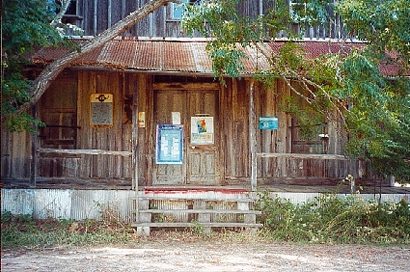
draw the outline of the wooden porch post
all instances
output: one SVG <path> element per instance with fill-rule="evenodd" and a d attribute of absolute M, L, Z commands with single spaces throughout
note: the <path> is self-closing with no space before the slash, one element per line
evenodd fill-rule
<path fill-rule="evenodd" d="M 31 162 L 31 166 L 30 181 L 31 185 L 35 187 L 36 186 L 37 176 L 38 153 L 37 151 L 38 145 L 38 133 L 37 128 L 34 128 L 34 131 L 31 136 Z M 37 105 L 32 106 L 32 114 L 34 118 L 38 118 Z"/>
<path fill-rule="evenodd" d="M 137 191 L 138 191 L 138 85 L 136 90 L 133 92 L 132 109 L 132 162 L 132 188 Z"/>
<path fill-rule="evenodd" d="M 133 91 L 132 110 L 132 189 L 134 189 L 136 193 L 135 195 L 136 199 L 135 198 L 136 218 L 136 224 L 139 220 L 139 209 L 138 186 L 138 169 L 139 171 L 138 162 L 138 125 L 138 89 L 140 85 L 140 78 L 138 75 L 137 88 Z"/>
<path fill-rule="evenodd" d="M 256 128 L 256 118 L 254 100 L 254 81 L 252 78 L 249 83 L 249 145 L 251 161 L 251 174 L 250 172 L 251 190 L 256 192 L 257 184 L 257 151 Z"/>

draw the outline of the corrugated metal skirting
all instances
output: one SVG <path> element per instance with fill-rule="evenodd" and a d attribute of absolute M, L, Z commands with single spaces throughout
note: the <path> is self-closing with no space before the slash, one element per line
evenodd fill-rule
<path fill-rule="evenodd" d="M 131 198 L 135 196 L 135 191 L 129 190 L 82 190 L 60 189 L 1 189 L 1 211 L 9 211 L 14 214 L 28 214 L 38 219 L 54 218 L 79 220 L 88 219 L 100 219 L 104 212 L 108 212 L 126 222 L 131 222 L 132 218 L 133 210 Z"/>
<path fill-rule="evenodd" d="M 83 190 L 61 189 L 1 189 L 1 212 L 8 211 L 14 214 L 27 214 L 32 216 L 37 219 L 55 218 L 80 220 L 89 219 L 100 219 L 104 212 L 108 212 L 125 222 L 133 222 L 133 215 L 135 211 L 134 203 L 135 191 L 129 190 Z M 191 192 L 187 193 L 173 192 L 168 192 L 169 196 L 173 198 L 182 199 L 173 204 L 166 201 L 153 201 L 154 208 L 183 209 L 187 209 L 189 204 L 184 198 L 189 197 L 190 199 L 203 198 L 211 199 L 215 198 L 215 202 L 212 202 L 213 208 L 224 209 L 235 208 L 219 201 L 240 199 L 244 197 L 257 198 L 257 193 L 248 193 L 245 195 L 241 193 L 201 192 Z M 293 203 L 301 203 L 320 195 L 319 193 L 301 193 L 279 192 L 272 192 L 271 197 L 276 196 L 282 198 L 288 199 Z M 410 194 L 381 194 L 381 202 L 399 202 L 402 198 L 410 200 Z M 364 199 L 377 201 L 380 196 L 377 194 L 361 194 Z M 225 218 L 221 215 L 214 215 L 213 221 L 223 221 L 229 218 Z M 188 220 L 188 214 L 181 213 L 177 219 L 184 221 Z M 150 195 L 150 193 L 139 192 L 140 196 L 146 195 Z M 343 197 L 348 195 L 338 195 Z M 155 194 L 158 195 L 165 196 L 162 194 Z"/>

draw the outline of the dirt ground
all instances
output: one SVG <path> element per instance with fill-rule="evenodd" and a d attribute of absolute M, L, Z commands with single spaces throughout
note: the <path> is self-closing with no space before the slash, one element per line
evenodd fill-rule
<path fill-rule="evenodd" d="M 123 247 L 119 246 L 70 248 L 64 247 L 47 249 L 23 250 L 2 250 L 1 257 L 1 271 L 101 271 L 262 271 L 393 271 L 410 271 L 410 246 L 390 246 L 386 247 L 378 246 L 352 245 L 304 245 L 254 241 L 236 241 L 220 239 L 201 239 L 194 241 L 186 241 L 182 239 L 150 239 L 141 241 L 131 246 Z"/>

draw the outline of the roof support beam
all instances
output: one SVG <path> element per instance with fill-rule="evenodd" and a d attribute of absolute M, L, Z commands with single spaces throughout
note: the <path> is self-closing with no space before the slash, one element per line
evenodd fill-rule
<path fill-rule="evenodd" d="M 250 174 L 251 190 L 256 192 L 257 184 L 257 149 L 256 122 L 256 118 L 254 98 L 254 86 L 255 82 L 252 78 L 247 85 L 249 85 L 249 145 L 250 159 L 251 165 Z"/>

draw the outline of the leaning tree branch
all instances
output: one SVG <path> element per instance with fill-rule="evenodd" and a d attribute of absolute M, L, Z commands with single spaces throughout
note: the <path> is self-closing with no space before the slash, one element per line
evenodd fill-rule
<path fill-rule="evenodd" d="M 252 43 L 258 48 L 267 60 L 269 63 L 271 67 L 276 68 L 274 69 L 280 72 L 280 74 L 279 72 L 280 77 L 286 84 L 295 94 L 299 96 L 303 99 L 309 104 L 312 104 L 312 102 L 310 98 L 298 91 L 294 87 L 291 83 L 289 79 L 287 74 L 283 72 L 282 71 L 281 67 L 278 67 L 277 63 L 273 61 L 272 60 L 272 59 L 268 52 L 261 47 L 257 42 Z"/>
<path fill-rule="evenodd" d="M 310 89 L 307 85 L 311 85 L 311 86 L 315 87 L 325 94 L 325 95 L 337 112 L 341 119 L 344 127 L 348 126 L 347 125 L 346 120 L 342 110 L 347 111 L 346 107 L 343 106 L 341 102 L 334 102 L 338 100 L 332 96 L 324 90 L 322 86 L 311 80 L 288 68 L 287 68 L 285 72 L 281 72 L 279 75 L 285 82 L 290 89 L 292 91 L 303 99 L 309 104 L 312 104 L 312 99 L 304 95 L 293 87 L 288 77 L 291 75 L 304 83 L 305 88 L 313 95 L 314 99 L 316 96 Z M 269 52 L 268 52 L 256 42 L 252 43 L 256 46 L 268 61 L 270 65 L 279 71 L 283 71 L 283 67 L 279 67 L 272 59 Z"/>
<path fill-rule="evenodd" d="M 61 6 L 59 12 L 51 22 L 50 25 L 54 27 L 55 27 L 62 23 L 62 21 L 61 23 L 62 18 L 67 11 L 70 4 L 71 0 L 62 0 L 61 2 Z"/>
<path fill-rule="evenodd" d="M 32 105 L 36 104 L 46 90 L 50 85 L 52 80 L 56 78 L 64 69 L 70 66 L 73 62 L 95 49 L 103 45 L 107 42 L 113 39 L 144 18 L 157 9 L 171 2 L 178 3 L 181 1 L 175 0 L 154 0 L 148 3 L 139 9 L 134 11 L 124 18 L 97 36 L 80 47 L 80 50 L 76 51 L 71 51 L 60 58 L 54 61 L 45 68 L 36 79 L 33 84 L 31 90 L 31 96 L 30 100 L 21 106 L 19 110 L 21 112 L 29 109 Z"/>

